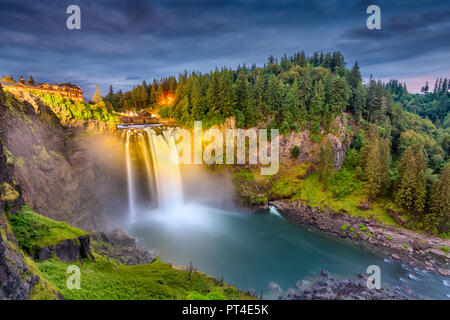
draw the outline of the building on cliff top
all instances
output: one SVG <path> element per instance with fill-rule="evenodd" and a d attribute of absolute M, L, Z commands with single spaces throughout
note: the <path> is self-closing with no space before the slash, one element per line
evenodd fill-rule
<path fill-rule="evenodd" d="M 50 94 L 58 94 L 63 97 L 72 100 L 84 101 L 83 96 L 82 89 L 78 86 L 68 83 L 55 84 L 39 83 L 36 84 L 24 81 L 21 77 L 21 81 L 17 82 L 13 80 L 2 77 L 0 82 L 4 89 L 13 93 L 17 92 L 30 91 L 35 91 Z"/>

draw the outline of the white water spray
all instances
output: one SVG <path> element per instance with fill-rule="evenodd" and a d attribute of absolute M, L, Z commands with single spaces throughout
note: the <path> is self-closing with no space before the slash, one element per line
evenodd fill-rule
<path fill-rule="evenodd" d="M 135 205 L 134 179 L 133 174 L 131 159 L 130 148 L 130 131 L 126 131 L 126 157 L 127 179 L 128 196 L 129 208 L 129 213 L 131 222 L 134 222 L 136 218 Z"/>
<path fill-rule="evenodd" d="M 142 152 L 142 157 L 145 167 L 147 181 L 150 192 L 150 196 L 153 200 L 157 199 L 157 206 L 159 211 L 169 213 L 184 205 L 183 193 L 180 170 L 178 162 L 178 153 L 174 138 L 171 132 L 160 135 L 150 128 L 145 128 L 144 131 L 127 130 L 126 135 L 126 159 L 128 190 L 129 211 L 131 223 L 136 220 L 136 196 L 135 191 L 137 187 L 136 184 L 140 179 L 136 179 L 133 175 L 133 165 L 131 157 L 131 136 L 137 134 L 137 140 L 139 147 L 134 150 Z M 147 140 L 145 134 L 147 135 Z"/>

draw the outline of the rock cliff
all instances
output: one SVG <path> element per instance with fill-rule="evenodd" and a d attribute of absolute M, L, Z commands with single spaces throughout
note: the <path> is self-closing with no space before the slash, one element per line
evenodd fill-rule
<path fill-rule="evenodd" d="M 95 124 L 90 122 L 79 123 L 72 123 L 68 126 L 63 126 L 54 112 L 37 98 L 27 92 L 14 96 L 3 92 L 0 101 L 0 137 L 3 142 L 1 152 L 12 169 L 9 176 L 22 188 L 22 193 L 25 203 L 41 214 L 50 218 L 61 221 L 65 221 L 72 225 L 88 230 L 96 230 L 107 229 L 108 223 L 101 202 L 96 195 L 95 180 L 102 175 L 101 168 L 97 170 L 95 161 L 83 147 L 82 143 L 77 140 L 79 136 L 84 137 L 88 131 L 96 129 Z M 112 128 L 105 128 L 97 123 L 97 129 L 101 132 Z"/>

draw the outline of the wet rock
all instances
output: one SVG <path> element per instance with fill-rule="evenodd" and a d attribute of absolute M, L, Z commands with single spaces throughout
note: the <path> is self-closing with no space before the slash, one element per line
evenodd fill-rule
<path fill-rule="evenodd" d="M 362 273 L 361 273 L 358 275 L 360 279 L 367 280 L 369 277 L 369 275 Z"/>
<path fill-rule="evenodd" d="M 119 229 L 107 232 L 96 232 L 92 234 L 92 246 L 96 252 L 104 256 L 111 258 L 127 265 L 146 264 L 153 262 L 156 257 L 156 253 L 155 252 L 138 246 L 135 239 L 129 236 Z"/>
<path fill-rule="evenodd" d="M 396 290 L 384 288 L 378 290 L 376 289 L 370 290 L 358 280 L 342 280 L 329 285 L 322 281 L 315 282 L 310 290 L 299 290 L 296 292 L 279 298 L 281 299 L 294 300 L 401 300 L 408 299 L 403 290 Z M 408 294 L 413 294 L 413 291 L 408 291 Z"/>
<path fill-rule="evenodd" d="M 270 290 L 277 291 L 281 291 L 281 287 L 276 283 L 272 281 L 271 281 L 268 286 Z"/>
<path fill-rule="evenodd" d="M 329 273 L 325 270 L 321 270 L 320 273 L 322 276 L 328 277 L 329 275 Z"/>
<path fill-rule="evenodd" d="M 297 280 L 296 286 L 298 289 L 302 289 L 305 286 L 309 285 L 311 282 L 307 280 L 299 280 L 298 282 Z"/>
<path fill-rule="evenodd" d="M 419 240 L 412 242 L 412 248 L 415 250 L 425 250 L 431 247 L 428 241 L 424 239 L 419 239 Z"/>
<path fill-rule="evenodd" d="M 439 268 L 436 270 L 442 275 L 446 276 L 450 276 L 450 271 L 449 269 L 445 269 Z"/>

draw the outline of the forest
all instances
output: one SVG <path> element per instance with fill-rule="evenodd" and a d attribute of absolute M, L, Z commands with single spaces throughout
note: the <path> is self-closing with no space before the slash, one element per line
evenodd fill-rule
<path fill-rule="evenodd" d="M 450 145 L 449 109 L 450 96 L 447 79 L 438 79 L 432 92 L 427 82 L 419 95 L 409 93 L 405 85 L 396 80 L 385 83 L 370 78 L 364 85 L 357 61 L 351 68 L 347 68 L 343 55 L 339 52 L 328 53 L 316 52 L 309 56 L 302 51 L 289 57 L 285 55 L 279 60 L 270 55 L 263 67 L 242 65 L 234 70 L 226 68 L 216 69 L 206 74 L 194 72 L 181 74 L 177 79 L 173 76 L 154 81 L 149 86 L 145 81 L 128 92 L 113 92 L 112 86 L 104 99 L 105 103 L 116 110 L 128 109 L 157 108 L 162 118 L 173 118 L 184 127 L 192 127 L 194 120 L 202 120 L 205 127 L 223 123 L 230 116 L 236 117 L 236 125 L 241 128 L 255 127 L 278 128 L 283 135 L 308 128 L 314 142 L 320 142 L 328 132 L 333 132 L 336 117 L 348 117 L 359 129 L 347 128 L 353 139 L 343 168 L 337 171 L 330 164 L 332 157 L 329 144 L 323 145 L 320 157 L 320 175 L 326 189 L 329 184 L 345 186 L 342 180 L 357 179 L 364 182 L 368 190 L 368 202 L 375 201 L 380 197 L 391 197 L 395 204 L 410 214 L 411 218 L 408 222 L 411 227 L 446 236 L 450 229 L 449 209 L 450 205 L 449 184 L 450 167 L 449 163 Z M 346 193 L 337 192 L 335 196 L 339 197 Z M 299 151 L 294 148 L 293 155 Z"/>

